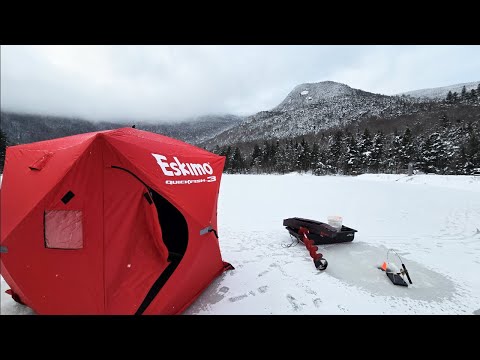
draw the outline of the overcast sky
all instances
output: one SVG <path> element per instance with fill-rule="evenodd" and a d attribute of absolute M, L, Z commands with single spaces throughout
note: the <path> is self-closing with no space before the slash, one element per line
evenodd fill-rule
<path fill-rule="evenodd" d="M 281 102 L 295 86 L 306 82 L 337 81 L 362 90 L 389 95 L 411 90 L 443 86 L 480 80 L 480 46 L 294 46 L 79 46 L 5 46 L 1 45 L 1 109 L 5 110 L 56 115 L 75 116 L 95 120 L 154 120 L 182 118 L 213 113 L 227 113 L 246 115 L 272 108 Z"/>

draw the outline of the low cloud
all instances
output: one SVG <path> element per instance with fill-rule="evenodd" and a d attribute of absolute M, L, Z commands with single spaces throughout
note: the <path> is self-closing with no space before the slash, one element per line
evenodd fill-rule
<path fill-rule="evenodd" d="M 416 89 L 442 86 L 479 80 L 480 68 L 480 46 L 239 46 L 5 46 L 1 45 L 1 110 L 80 117 L 93 120 L 172 120 L 203 115 L 228 113 L 246 115 L 273 108 L 299 83 L 330 80 L 344 83 L 355 88 L 389 95 Z"/>

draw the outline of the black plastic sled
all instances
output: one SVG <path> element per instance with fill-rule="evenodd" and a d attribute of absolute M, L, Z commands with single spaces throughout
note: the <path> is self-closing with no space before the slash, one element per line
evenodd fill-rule
<path fill-rule="evenodd" d="M 302 238 L 299 233 L 300 227 L 307 228 L 309 231 L 308 238 L 314 241 L 314 245 L 325 244 L 333 244 L 353 241 L 356 230 L 343 225 L 342 226 L 341 230 L 337 231 L 337 229 L 325 223 L 313 220 L 294 217 L 294 218 L 283 219 L 283 224 L 292 236 L 296 237 L 298 240 L 302 241 Z"/>

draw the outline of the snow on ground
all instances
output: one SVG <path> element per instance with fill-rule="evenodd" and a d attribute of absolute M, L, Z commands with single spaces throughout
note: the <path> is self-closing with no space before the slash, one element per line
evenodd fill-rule
<path fill-rule="evenodd" d="M 224 175 L 221 184 L 218 213 L 219 221 L 218 228 L 223 259 L 236 267 L 217 278 L 184 314 L 467 314 L 480 313 L 480 177 L 420 175 L 409 177 L 402 175 L 365 175 L 354 177 L 288 174 L 284 175 Z M 330 264 L 324 272 L 316 270 L 306 248 L 301 244 L 284 248 L 293 241 L 281 223 L 285 217 L 304 217 L 326 222 L 328 215 L 342 215 L 345 225 L 358 230 L 352 243 L 318 246 Z M 410 273 L 413 283 L 407 288 L 393 285 L 378 267 L 385 260 L 388 248 L 394 248 L 401 256 Z M 13 302 L 4 292 L 9 287 L 1 278 L 1 314 L 31 314 L 29 309 Z"/>
<path fill-rule="evenodd" d="M 431 175 L 425 174 L 412 176 L 392 174 L 363 174 L 365 175 L 358 176 L 357 179 L 371 181 L 393 181 L 402 183 L 406 183 L 418 185 L 439 187 L 467 191 L 480 192 L 480 176 L 441 176 L 430 174 Z"/>

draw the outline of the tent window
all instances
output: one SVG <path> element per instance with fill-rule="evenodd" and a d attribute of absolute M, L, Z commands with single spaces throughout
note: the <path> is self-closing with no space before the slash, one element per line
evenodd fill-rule
<path fill-rule="evenodd" d="M 82 211 L 76 210 L 49 210 L 44 212 L 44 240 L 46 248 L 57 249 L 83 249 Z"/>

